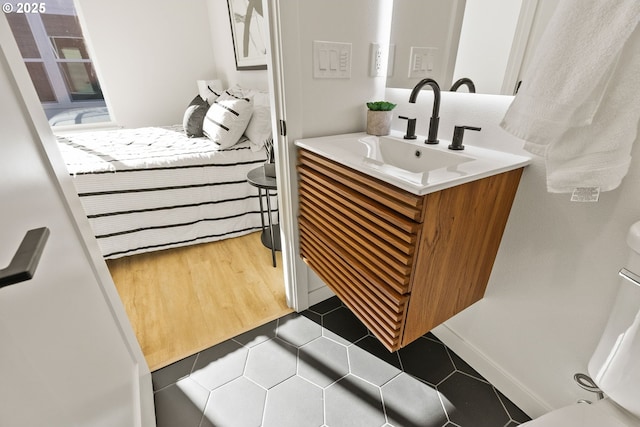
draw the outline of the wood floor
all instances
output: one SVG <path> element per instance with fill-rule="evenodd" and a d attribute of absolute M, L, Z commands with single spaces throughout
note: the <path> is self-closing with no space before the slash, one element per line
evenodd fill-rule
<path fill-rule="evenodd" d="M 286 303 L 281 254 L 277 253 L 277 268 L 272 267 L 270 251 L 261 244 L 259 232 L 244 236 L 217 242 L 138 255 L 106 261 L 150 369 L 155 370 L 291 312 Z"/>

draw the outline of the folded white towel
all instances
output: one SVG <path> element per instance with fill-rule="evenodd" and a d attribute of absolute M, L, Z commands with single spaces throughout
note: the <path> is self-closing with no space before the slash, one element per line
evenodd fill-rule
<path fill-rule="evenodd" d="M 636 138 L 640 109 L 640 32 L 637 28 L 640 20 L 640 0 L 565 0 L 560 3 L 543 36 L 531 66 L 525 75 L 520 89 L 501 124 L 504 129 L 526 141 L 524 149 L 547 158 L 547 186 L 549 192 L 570 192 L 576 187 L 600 187 L 601 191 L 608 191 L 617 187 L 628 170 L 631 146 Z"/>

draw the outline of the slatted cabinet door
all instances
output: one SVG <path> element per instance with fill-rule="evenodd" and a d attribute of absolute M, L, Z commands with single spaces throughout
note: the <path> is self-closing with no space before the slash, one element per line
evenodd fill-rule
<path fill-rule="evenodd" d="M 350 170 L 341 168 L 325 159 L 306 151 L 301 151 L 300 164 L 300 226 L 302 255 L 308 263 L 341 299 L 389 349 L 396 348 L 401 340 L 406 314 L 412 266 L 420 224 L 405 216 L 419 217 L 421 207 L 418 198 L 391 191 Z"/>
<path fill-rule="evenodd" d="M 501 194 L 500 205 L 505 205 L 507 209 L 483 203 L 473 205 L 473 212 L 464 213 L 469 207 L 468 194 L 475 192 L 477 184 L 471 183 L 441 192 L 426 196 L 418 196 L 346 167 L 306 150 L 299 150 L 299 208 L 300 248 L 303 259 L 390 351 L 396 350 L 434 327 L 452 311 L 458 312 L 482 297 L 491 268 L 519 179 L 521 170 L 500 180 L 511 183 L 504 195 L 504 184 L 488 186 Z M 438 242 L 453 243 L 446 235 L 479 243 L 456 245 L 466 251 L 481 248 L 488 257 L 481 264 L 480 282 L 467 283 L 468 276 L 460 283 L 443 283 L 441 279 L 449 267 L 443 264 L 435 276 L 432 268 L 451 252 L 436 248 Z M 447 201 L 444 218 L 459 218 L 480 213 L 483 218 L 473 220 L 472 226 L 483 230 L 478 238 L 464 236 L 466 227 L 451 234 L 442 228 L 447 221 L 434 221 L 442 213 L 437 211 L 441 200 Z M 432 295 L 450 298 L 450 302 L 435 298 L 442 307 L 435 307 L 427 301 Z M 450 287 L 449 291 L 441 292 L 434 287 Z M 438 277 L 438 283 L 431 284 L 430 276 Z M 487 240 L 487 232 L 493 239 Z"/>

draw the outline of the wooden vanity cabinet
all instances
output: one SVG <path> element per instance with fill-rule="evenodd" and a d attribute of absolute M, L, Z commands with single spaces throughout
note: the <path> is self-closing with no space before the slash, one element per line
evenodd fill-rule
<path fill-rule="evenodd" d="M 391 352 L 403 347 L 483 297 L 484 293 L 522 172 L 521 168 L 422 196 L 415 195 L 301 148 L 298 157 L 300 250 L 302 258 Z"/>

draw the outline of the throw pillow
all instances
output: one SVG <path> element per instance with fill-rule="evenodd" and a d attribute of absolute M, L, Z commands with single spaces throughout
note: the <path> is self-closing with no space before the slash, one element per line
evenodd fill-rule
<path fill-rule="evenodd" d="M 270 108 L 266 106 L 256 104 L 250 121 L 245 132 L 245 136 L 249 138 L 252 151 L 258 151 L 263 147 L 266 141 L 272 138 L 272 132 Z"/>
<path fill-rule="evenodd" d="M 198 81 L 199 94 L 201 98 L 207 101 L 210 106 L 214 101 L 219 97 L 222 92 L 222 88 L 219 85 L 219 81 L 202 81 Z"/>
<path fill-rule="evenodd" d="M 251 99 L 238 97 L 225 90 L 215 101 L 208 110 L 203 123 L 203 133 L 222 148 L 227 148 L 236 144 L 245 131 L 253 113 L 253 102 Z"/>
<path fill-rule="evenodd" d="M 183 118 L 183 126 L 186 134 L 190 137 L 203 137 L 203 122 L 206 114 L 209 108 L 209 104 L 198 95 L 196 95 L 187 108 Z"/>

